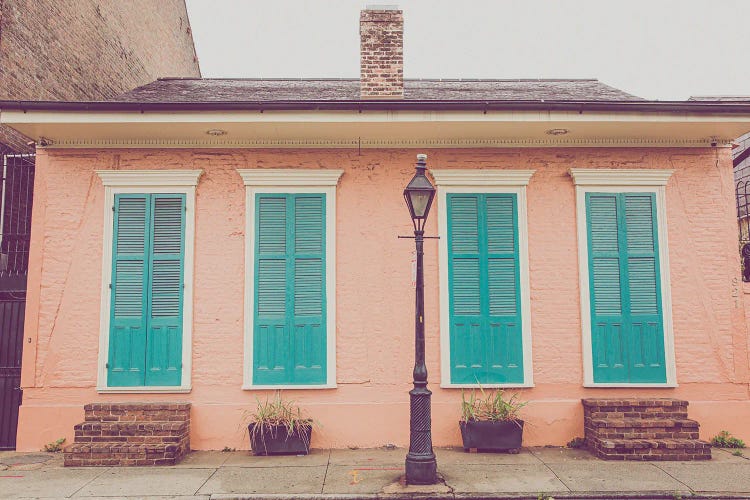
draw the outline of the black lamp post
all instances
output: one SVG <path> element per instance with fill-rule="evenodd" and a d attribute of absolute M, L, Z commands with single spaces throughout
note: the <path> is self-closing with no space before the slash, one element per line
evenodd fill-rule
<path fill-rule="evenodd" d="M 410 392 L 410 445 L 405 464 L 406 484 L 433 484 L 437 482 L 437 466 L 431 439 L 431 391 L 427 389 L 427 371 L 425 363 L 424 306 L 423 257 L 424 227 L 436 190 L 425 175 L 427 155 L 417 154 L 416 173 L 404 190 L 404 196 L 413 222 L 416 247 L 415 363 L 413 373 L 413 381 L 414 387 Z"/>

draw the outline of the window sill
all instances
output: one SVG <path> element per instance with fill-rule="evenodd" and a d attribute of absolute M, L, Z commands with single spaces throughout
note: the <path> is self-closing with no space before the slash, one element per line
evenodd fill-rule
<path fill-rule="evenodd" d="M 446 389 L 494 389 L 517 388 L 532 388 L 536 386 L 532 383 L 501 384 L 459 384 L 441 383 L 439 387 Z"/>
<path fill-rule="evenodd" d="M 137 386 L 139 387 L 97 387 L 97 392 L 104 394 L 110 393 L 113 394 L 128 394 L 151 393 L 157 393 L 168 394 L 170 393 L 179 394 L 191 393 L 191 387 L 170 387 L 166 386 L 144 387 Z"/>
<path fill-rule="evenodd" d="M 675 383 L 584 383 L 583 388 L 658 388 L 663 388 L 667 389 L 680 387 Z"/>
<path fill-rule="evenodd" d="M 289 390 L 300 390 L 323 389 L 336 389 L 338 385 L 334 384 L 312 385 L 291 385 L 287 384 L 285 385 L 243 385 L 242 390 Z"/>

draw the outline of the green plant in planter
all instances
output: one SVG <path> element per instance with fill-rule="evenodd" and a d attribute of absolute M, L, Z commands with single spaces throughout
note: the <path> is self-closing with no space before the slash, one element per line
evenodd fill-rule
<path fill-rule="evenodd" d="M 278 390 L 273 400 L 260 401 L 256 396 L 257 405 L 254 412 L 245 412 L 244 417 L 247 424 L 252 449 L 255 454 L 308 454 L 313 421 L 303 415 L 301 410 L 293 400 L 283 400 Z"/>
<path fill-rule="evenodd" d="M 520 395 L 516 393 L 506 399 L 502 390 L 486 391 L 480 386 L 478 395 L 475 389 L 467 396 L 463 391 L 461 404 L 462 414 L 459 424 L 462 436 L 464 450 L 476 449 L 480 451 L 507 451 L 516 454 L 521 447 L 524 422 L 520 417 L 520 411 L 528 403 L 520 400 Z"/>
<path fill-rule="evenodd" d="M 462 422 L 477 421 L 496 421 L 521 422 L 519 411 L 529 403 L 520 400 L 520 395 L 516 393 L 506 400 L 504 394 L 504 390 L 486 391 L 480 386 L 479 390 L 482 397 L 476 397 L 476 390 L 472 390 L 468 400 L 462 390 Z"/>

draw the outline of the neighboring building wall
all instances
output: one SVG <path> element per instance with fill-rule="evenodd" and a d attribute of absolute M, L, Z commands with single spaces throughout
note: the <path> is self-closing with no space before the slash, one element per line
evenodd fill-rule
<path fill-rule="evenodd" d="M 562 444 L 583 433 L 582 397 L 675 397 L 690 400 L 690 416 L 700 421 L 704 440 L 724 428 L 745 439 L 750 435 L 750 402 L 748 398 L 748 334 L 739 275 L 730 150 L 726 149 L 545 148 L 539 149 L 375 150 L 40 150 L 38 157 L 27 312 L 28 343 L 24 344 L 23 384 L 25 388 L 18 438 L 18 450 L 38 450 L 43 444 L 63 436 L 72 441 L 73 425 L 83 420 L 83 404 L 101 401 L 192 401 L 191 446 L 196 449 L 248 448 L 241 414 L 272 391 L 243 391 L 243 324 L 245 188 L 236 168 L 344 168 L 337 192 L 337 389 L 284 391 L 285 396 L 295 400 L 323 425 L 314 434 L 312 446 L 375 446 L 408 443 L 409 402 L 413 363 L 413 292 L 410 262 L 414 243 L 396 238 L 413 231 L 401 191 L 412 175 L 415 152 L 427 152 L 429 168 L 461 168 L 536 169 L 528 187 L 528 212 L 534 388 L 519 391 L 530 403 L 523 413 L 527 421 L 524 445 Z M 192 391 L 187 394 L 96 394 L 99 329 L 104 188 L 94 169 L 204 169 L 197 190 L 196 213 Z M 677 378 L 679 387 L 668 389 L 583 389 L 575 187 L 567 171 L 571 168 L 674 168 L 666 193 Z M 440 389 L 438 241 L 428 240 L 425 255 L 427 361 L 433 400 L 433 437 L 435 446 L 459 444 L 460 389 Z M 427 235 L 436 235 L 439 206 L 434 207 L 427 225 Z"/>
<path fill-rule="evenodd" d="M 0 100 L 104 100 L 164 76 L 200 77 L 200 73 L 184 0 L 133 0 L 125 2 L 116 0 L 1 0 L 0 5 Z M 0 133 L 0 142 L 24 150 L 26 139 L 4 128 Z"/>

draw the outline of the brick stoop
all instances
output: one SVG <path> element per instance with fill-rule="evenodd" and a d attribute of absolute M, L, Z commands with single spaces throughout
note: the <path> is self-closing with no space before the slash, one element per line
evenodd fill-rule
<path fill-rule="evenodd" d="M 699 440 L 699 422 L 687 418 L 687 401 L 663 398 L 634 398 L 612 399 L 599 398 L 582 400 L 584 408 L 584 425 L 586 446 L 600 458 L 610 460 L 675 460 L 686 461 L 711 459 L 711 450 L 709 444 Z"/>
<path fill-rule="evenodd" d="M 190 403 L 96 403 L 84 405 L 85 421 L 75 426 L 75 442 L 64 449 L 64 466 L 118 466 L 173 465 L 179 462 L 190 449 L 189 435 L 190 431 Z"/>

